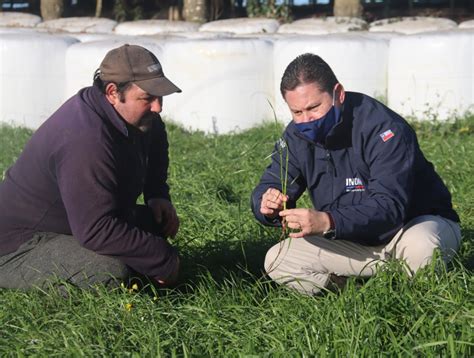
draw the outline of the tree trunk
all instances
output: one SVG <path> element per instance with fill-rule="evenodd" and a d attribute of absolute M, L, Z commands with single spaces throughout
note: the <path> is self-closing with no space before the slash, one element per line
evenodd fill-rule
<path fill-rule="evenodd" d="M 63 0 L 41 0 L 40 6 L 41 16 L 43 20 L 43 21 L 48 20 L 56 19 L 61 17 L 63 13 L 64 8 L 64 4 Z"/>
<path fill-rule="evenodd" d="M 362 17 L 363 9 L 361 3 L 360 5 L 360 0 L 334 0 L 334 6 L 333 10 L 334 16 L 339 17 L 358 17 L 358 18 Z"/>
<path fill-rule="evenodd" d="M 169 6 L 168 11 L 168 20 L 173 21 L 178 21 L 182 20 L 181 13 L 179 7 L 180 6 Z"/>
<path fill-rule="evenodd" d="M 184 0 L 183 12 L 183 16 L 186 21 L 196 22 L 203 23 L 207 21 L 208 11 L 207 0 Z"/>
<path fill-rule="evenodd" d="M 102 10 L 103 2 L 102 0 L 96 0 L 96 6 L 95 17 L 100 17 L 101 15 Z"/>

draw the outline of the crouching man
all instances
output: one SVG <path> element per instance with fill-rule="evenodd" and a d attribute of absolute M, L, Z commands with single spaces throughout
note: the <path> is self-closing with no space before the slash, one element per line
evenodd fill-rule
<path fill-rule="evenodd" d="M 281 93 L 292 114 L 292 120 L 285 129 L 282 140 L 278 142 L 272 160 L 252 194 L 252 209 L 255 216 L 261 223 L 271 226 L 285 225 L 293 231 L 288 239 L 272 247 L 266 255 L 265 268 L 271 279 L 307 294 L 315 294 L 332 283 L 342 283 L 342 276 L 372 276 L 384 262 L 391 258 L 404 260 L 411 274 L 432 261 L 434 250 L 439 248 L 446 263 L 459 248 L 461 239 L 458 216 L 452 207 L 450 194 L 430 162 L 426 160 L 418 144 L 415 132 L 404 119 L 376 100 L 360 93 L 346 92 L 327 63 L 315 54 L 303 54 L 288 64 L 281 81 Z M 297 201 L 306 189 L 314 206 L 310 208 L 295 208 Z M 287 171 L 287 191 L 283 194 L 281 174 Z"/>
<path fill-rule="evenodd" d="M 81 90 L 64 104 L 34 133 L 16 162 L 6 173 L 4 181 L 0 185 L 0 287 L 26 289 L 47 284 L 52 280 L 59 279 L 86 288 L 99 283 L 113 288 L 137 273 L 147 276 L 158 284 L 172 284 L 178 276 L 179 262 L 176 250 L 165 239 L 176 236 L 180 222 L 171 201 L 167 182 L 168 158 L 168 143 L 164 124 L 159 115 L 163 105 L 163 96 L 182 91 L 165 77 L 159 61 L 151 52 L 140 46 L 124 45 L 107 53 L 94 77 L 94 85 Z M 143 193 L 146 205 L 136 205 L 136 200 Z"/>

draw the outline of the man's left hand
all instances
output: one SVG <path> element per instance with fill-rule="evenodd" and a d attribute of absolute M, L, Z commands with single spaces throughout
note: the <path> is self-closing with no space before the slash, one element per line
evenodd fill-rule
<path fill-rule="evenodd" d="M 174 238 L 178 232 L 179 226 L 179 219 L 176 212 L 175 208 L 169 200 L 162 198 L 154 198 L 149 200 L 148 201 L 148 205 L 152 211 L 156 222 L 162 227 L 162 232 L 164 237 L 170 237 Z"/>
<path fill-rule="evenodd" d="M 288 235 L 292 238 L 300 238 L 309 235 L 320 235 L 324 232 L 330 229 L 331 224 L 328 213 L 319 211 L 313 209 L 299 208 L 297 209 L 290 209 L 281 211 L 279 214 L 285 221 L 288 228 L 300 231 L 293 232 Z"/>

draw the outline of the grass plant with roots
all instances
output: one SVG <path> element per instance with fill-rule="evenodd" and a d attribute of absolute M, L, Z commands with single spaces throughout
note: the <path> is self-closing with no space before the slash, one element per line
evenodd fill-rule
<path fill-rule="evenodd" d="M 287 196 L 288 178 L 289 150 L 288 144 L 287 143 L 283 136 L 280 136 L 281 131 L 274 107 L 269 100 L 267 100 L 272 110 L 276 131 L 279 137 L 276 142 L 275 149 L 266 159 L 273 157 L 274 155 L 278 155 L 279 159 L 279 169 L 280 174 L 279 179 L 280 180 L 281 192 L 283 196 Z M 279 238 L 279 249 L 274 261 L 270 265 L 267 269 L 267 272 L 271 272 L 272 270 L 276 268 L 275 263 L 282 252 L 284 243 L 288 232 L 285 218 L 283 218 L 281 224 L 282 229 Z M 285 200 L 283 203 L 283 210 L 287 210 L 287 204 Z M 291 237 L 288 243 L 288 247 L 291 242 Z"/>

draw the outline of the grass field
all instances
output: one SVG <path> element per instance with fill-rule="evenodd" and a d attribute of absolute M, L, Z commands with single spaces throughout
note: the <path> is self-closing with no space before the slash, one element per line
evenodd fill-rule
<path fill-rule="evenodd" d="M 168 124 L 171 153 L 170 181 L 173 199 L 181 219 L 181 230 L 174 242 L 181 252 L 183 265 L 182 282 L 177 289 L 144 293 L 130 292 L 124 288 L 110 293 L 103 290 L 93 293 L 70 288 L 66 299 L 57 291 L 18 292 L 0 289 L 0 356 L 118 356 L 122 357 L 194 356 L 349 356 L 439 356 L 462 357 L 474 356 L 474 187 L 474 116 L 450 124 L 434 123 L 414 123 L 422 147 L 428 159 L 433 162 L 452 193 L 454 205 L 462 219 L 463 245 L 458 259 L 445 270 L 435 263 L 410 280 L 396 263 L 391 265 L 361 286 L 353 281 L 341 292 L 314 298 L 302 296 L 268 282 L 261 272 L 265 251 L 279 238 L 279 230 L 260 227 L 253 218 L 249 208 L 250 193 L 268 162 L 265 158 L 271 151 L 277 135 L 273 123 L 235 135 L 213 136 L 189 132 Z M 4 126 L 0 130 L 0 174 L 12 164 L 31 134 L 29 130 Z"/>

